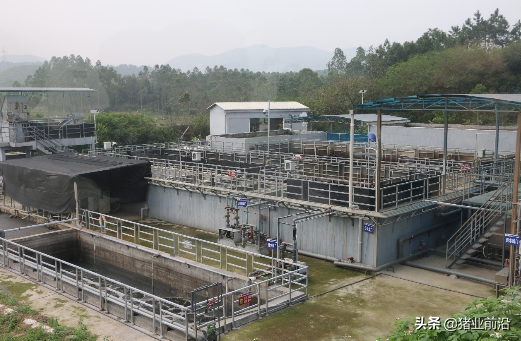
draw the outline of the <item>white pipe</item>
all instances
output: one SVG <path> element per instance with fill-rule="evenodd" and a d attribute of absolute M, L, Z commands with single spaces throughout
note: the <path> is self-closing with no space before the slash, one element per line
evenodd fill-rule
<path fill-rule="evenodd" d="M 362 261 L 362 245 L 363 227 L 363 220 L 364 219 L 360 218 L 358 220 L 358 251 L 357 260 L 360 264 Z"/>
<path fill-rule="evenodd" d="M 350 137 L 349 158 L 350 158 L 349 163 L 349 208 L 353 208 L 353 195 L 354 197 L 353 188 L 353 167 L 354 159 L 353 155 L 354 149 L 354 111 L 350 109 L 350 120 L 351 118 L 350 127 Z"/>

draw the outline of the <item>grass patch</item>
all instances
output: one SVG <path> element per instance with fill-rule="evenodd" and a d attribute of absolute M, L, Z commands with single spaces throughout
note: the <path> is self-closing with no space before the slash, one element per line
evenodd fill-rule
<path fill-rule="evenodd" d="M 87 326 L 86 328 L 81 317 L 76 328 L 71 328 L 59 325 L 57 319 L 53 317 L 48 318 L 34 311 L 28 306 L 20 304 L 18 297 L 11 295 L 0 293 L 0 301 L 3 305 L 11 307 L 14 310 L 10 313 L 0 312 L 0 341 L 9 341 L 13 340 L 30 341 L 70 341 L 93 341 L 97 340 L 98 336 L 88 331 Z M 45 331 L 42 327 L 34 328 L 22 322 L 29 317 L 43 325 L 47 325 L 54 329 L 51 333 Z"/>
<path fill-rule="evenodd" d="M 52 307 L 56 309 L 63 307 L 68 301 L 64 299 L 54 298 L 52 299 L 57 302 L 55 303 L 56 304 Z"/>
<path fill-rule="evenodd" d="M 38 287 L 37 284 L 31 283 L 15 282 L 7 280 L 2 280 L 4 281 L 0 281 L 0 285 L 2 285 L 9 294 L 15 297 L 23 300 L 29 298 L 32 294 L 26 294 L 26 292 L 30 290 L 34 290 Z M 6 279 L 13 277 L 11 276 L 6 276 Z"/>

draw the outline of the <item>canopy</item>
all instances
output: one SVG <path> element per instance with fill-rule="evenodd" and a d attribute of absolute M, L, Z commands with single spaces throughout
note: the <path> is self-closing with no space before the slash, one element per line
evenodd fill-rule
<path fill-rule="evenodd" d="M 74 183 L 77 183 L 79 200 L 94 196 L 100 197 L 108 192 L 112 202 L 122 203 L 140 201 L 145 200 L 147 182 L 145 178 L 151 176 L 151 167 L 149 162 L 137 160 L 99 156 L 93 157 L 81 156 L 71 153 L 57 154 L 4 161 L 0 163 L 0 170 L 3 177 L 5 194 L 23 205 L 45 210 L 52 213 L 66 213 L 75 211 Z"/>

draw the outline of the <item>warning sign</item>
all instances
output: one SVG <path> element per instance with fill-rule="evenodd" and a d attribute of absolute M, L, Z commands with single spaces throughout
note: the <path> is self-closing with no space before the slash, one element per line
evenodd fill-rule
<path fill-rule="evenodd" d="M 251 303 L 252 299 L 252 293 L 250 292 L 245 294 L 244 294 L 239 297 L 239 306 L 240 306 Z"/>

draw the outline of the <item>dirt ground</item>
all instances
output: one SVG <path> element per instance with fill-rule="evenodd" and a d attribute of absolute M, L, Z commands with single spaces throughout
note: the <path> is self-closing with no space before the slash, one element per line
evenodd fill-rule
<path fill-rule="evenodd" d="M 380 275 L 313 298 L 302 304 L 233 331 L 222 337 L 224 341 L 252 340 L 256 338 L 260 341 L 281 340 L 357 340 L 362 341 L 375 340 L 378 336 L 385 340 L 385 336 L 394 329 L 393 323 L 398 319 L 435 316 L 443 318 L 464 310 L 465 305 L 475 299 L 474 295 L 486 297 L 494 294 L 494 289 L 490 286 L 406 266 L 398 265 L 393 271 L 383 271 Z M 367 277 L 360 273 L 335 268 L 333 264 L 308 258 L 306 260 L 310 266 L 310 296 L 356 282 Z"/>
<path fill-rule="evenodd" d="M 115 320 L 113 316 L 106 315 L 90 308 L 55 291 L 39 285 L 27 279 L 10 272 L 5 269 L 0 267 L 0 292 L 13 295 L 17 297 L 37 311 L 46 316 L 53 316 L 57 318 L 59 323 L 71 327 L 77 327 L 79 319 L 82 318 L 84 323 L 91 332 L 98 335 L 98 340 L 126 341 L 155 340 L 155 338 L 149 336 L 138 328 L 134 329 L 128 324 Z"/>

